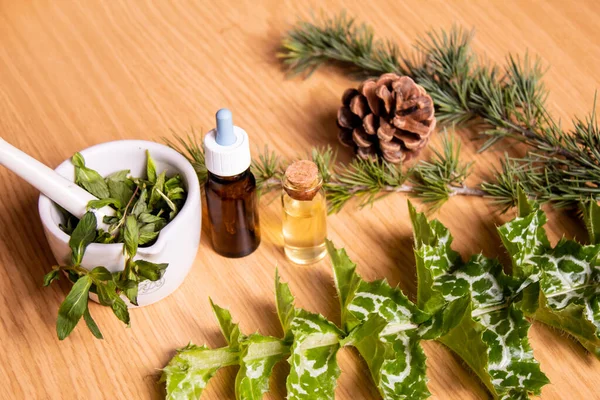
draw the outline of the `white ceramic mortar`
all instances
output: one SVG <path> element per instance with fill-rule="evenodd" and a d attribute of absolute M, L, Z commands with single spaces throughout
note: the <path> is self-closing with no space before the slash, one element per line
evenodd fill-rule
<path fill-rule="evenodd" d="M 195 171 L 189 162 L 180 154 L 171 148 L 154 142 L 134 140 L 123 140 L 100 144 L 81 151 L 87 166 L 97 171 L 103 176 L 128 168 L 134 177 L 143 177 L 146 173 L 147 149 L 155 162 L 158 172 L 166 171 L 169 178 L 179 172 L 187 189 L 187 198 L 185 204 L 174 219 L 160 231 L 157 241 L 150 247 L 140 247 L 135 258 L 157 263 L 169 263 L 163 278 L 156 282 L 146 281 L 140 284 L 138 298 L 139 306 L 150 305 L 168 296 L 180 286 L 188 273 L 196 256 L 201 232 L 201 199 L 199 183 Z M 51 249 L 58 263 L 64 265 L 69 263 L 71 252 L 68 245 L 69 237 L 58 226 L 64 219 L 56 206 L 49 198 L 42 194 L 39 199 L 38 207 L 45 234 Z M 87 247 L 81 266 L 88 269 L 102 265 L 112 272 L 123 271 L 124 265 L 123 244 L 92 244 Z M 59 174 L 72 181 L 74 177 L 74 168 L 69 158 L 54 170 Z M 91 294 L 90 298 L 97 301 L 96 295 Z"/>

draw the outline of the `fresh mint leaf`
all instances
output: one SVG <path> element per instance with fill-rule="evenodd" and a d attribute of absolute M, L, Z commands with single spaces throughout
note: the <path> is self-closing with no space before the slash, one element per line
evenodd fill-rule
<path fill-rule="evenodd" d="M 111 308 L 116 317 L 123 322 L 128 326 L 130 325 L 130 317 L 128 308 L 125 302 L 121 297 L 117 295 L 114 299 L 113 303 L 111 304 Z"/>
<path fill-rule="evenodd" d="M 124 170 L 118 171 L 107 176 L 106 179 L 108 181 L 123 181 L 127 180 L 130 172 L 130 170 L 126 169 L 128 170 Z"/>
<path fill-rule="evenodd" d="M 153 184 L 155 184 L 157 180 L 157 173 L 155 164 L 148 150 L 146 150 L 147 162 L 147 180 Z"/>
<path fill-rule="evenodd" d="M 159 225 L 160 223 L 163 227 L 165 225 L 165 221 L 164 218 L 156 216 L 147 212 L 141 212 L 138 217 L 138 221 L 145 224 L 154 224 Z"/>
<path fill-rule="evenodd" d="M 94 283 L 102 281 L 112 281 L 112 275 L 110 271 L 106 268 L 102 266 L 98 266 L 98 267 L 93 268 L 88 274 Z"/>
<path fill-rule="evenodd" d="M 115 208 L 122 208 L 122 204 L 121 203 L 118 199 L 110 198 L 106 198 L 104 199 L 92 200 L 88 202 L 87 207 L 88 210 L 93 209 L 100 209 L 106 206 L 112 206 Z"/>
<path fill-rule="evenodd" d="M 158 264 L 147 261 L 141 260 L 136 260 L 135 262 L 137 273 L 142 278 L 152 281 L 156 281 L 160 279 L 164 274 L 168 265 L 167 263 L 162 263 Z"/>
<path fill-rule="evenodd" d="M 116 291 L 117 287 L 114 281 L 111 280 L 106 282 L 99 282 L 95 283 L 96 287 L 96 290 L 100 304 L 107 306 L 112 306 L 118 296 Z"/>
<path fill-rule="evenodd" d="M 87 275 L 83 275 L 77 280 L 59 308 L 58 317 L 56 327 L 58 338 L 63 341 L 73 330 L 87 309 L 88 297 L 88 293 L 92 283 L 91 278 Z"/>
<path fill-rule="evenodd" d="M 139 236 L 138 223 L 135 216 L 129 215 L 126 219 L 125 223 L 124 238 L 124 247 L 126 254 L 130 257 L 134 257 L 137 253 L 138 246 L 139 242 Z"/>
<path fill-rule="evenodd" d="M 74 166 L 75 174 L 75 183 L 82 187 L 90 193 L 100 199 L 108 198 L 110 195 L 108 187 L 104 179 L 99 173 L 85 166 L 85 162 L 80 153 L 76 153 L 72 158 L 72 162 Z"/>
<path fill-rule="evenodd" d="M 336 385 L 340 372 L 336 359 L 337 352 L 340 347 L 340 341 L 343 333 L 333 324 L 320 315 L 311 313 L 302 309 L 298 309 L 291 323 L 294 340 L 289 361 L 291 370 L 286 383 L 288 399 L 304 399 L 309 397 L 315 400 L 325 400 L 334 399 Z"/>
<path fill-rule="evenodd" d="M 294 297 L 291 292 L 287 283 L 282 283 L 277 268 L 276 270 L 275 279 L 276 301 L 276 306 L 278 315 L 284 334 L 284 340 L 287 342 L 291 341 L 293 333 L 292 334 L 291 325 L 292 321 L 295 316 Z"/>
<path fill-rule="evenodd" d="M 151 242 L 157 238 L 159 233 L 157 228 L 156 228 L 155 224 L 151 223 L 152 224 L 145 224 L 139 228 L 139 246 L 144 245 Z"/>
<path fill-rule="evenodd" d="M 78 266 L 81 264 L 85 250 L 89 244 L 93 242 L 96 236 L 96 230 L 97 224 L 95 215 L 91 212 L 86 212 L 73 231 L 69 241 L 69 246 L 72 252 L 71 259 L 73 266 Z"/>
<path fill-rule="evenodd" d="M 84 322 L 85 320 L 87 326 L 94 336 L 98 339 L 103 339 L 103 336 L 96 323 L 93 319 L 86 304 L 86 308 L 84 314 L 83 313 Z"/>
<path fill-rule="evenodd" d="M 48 287 L 51 283 L 60 278 L 60 269 L 53 267 L 52 271 L 51 271 L 44 276 L 43 285 L 43 286 Z"/>
<path fill-rule="evenodd" d="M 142 189 L 142 190 L 131 211 L 131 215 L 132 214 L 137 217 L 144 214 L 150 215 L 152 215 L 147 213 L 148 208 L 147 201 L 147 189 Z M 141 221 L 139 222 L 143 222 L 145 221 Z"/>
<path fill-rule="evenodd" d="M 108 180 L 108 186 L 110 194 L 110 198 L 116 199 L 120 203 L 118 204 L 124 205 L 128 204 L 134 193 L 134 192 L 127 183 L 127 181 L 122 181 Z"/>
<path fill-rule="evenodd" d="M 159 174 L 152 188 L 149 201 L 149 207 L 153 208 L 158 202 L 161 198 L 161 195 L 163 191 L 166 177 L 166 172 L 161 172 L 163 173 Z"/>

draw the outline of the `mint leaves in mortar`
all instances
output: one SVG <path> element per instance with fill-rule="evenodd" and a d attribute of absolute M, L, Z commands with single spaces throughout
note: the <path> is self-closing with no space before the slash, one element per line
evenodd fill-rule
<path fill-rule="evenodd" d="M 147 152 L 147 169 L 145 178 L 131 177 L 128 170 L 119 171 L 104 178 L 96 171 L 87 167 L 81 154 L 77 153 L 71 158 L 75 169 L 75 182 L 99 199 L 88 203 L 88 209 L 95 209 L 109 206 L 116 210 L 115 216 L 105 217 L 103 222 L 109 225 L 108 231 L 97 229 L 96 216 L 88 211 L 80 220 L 64 211 L 65 222 L 60 228 L 70 236 L 69 244 L 71 255 L 70 265 L 55 265 L 44 278 L 44 286 L 48 286 L 65 272 L 74 285 L 59 308 L 56 329 L 60 341 L 69 336 L 82 317 L 89 329 L 96 338 L 103 339 L 102 333 L 90 314 L 88 304 L 88 296 L 90 292 L 97 294 L 100 304 L 111 308 L 116 317 L 128 326 L 131 319 L 123 295 L 133 304 L 137 304 L 138 288 L 140 283 L 146 280 L 158 281 L 163 275 L 169 264 L 158 264 L 135 258 L 139 246 L 149 246 L 156 240 L 160 232 L 175 216 L 185 201 L 186 193 L 180 176 L 167 177 L 165 172 L 157 173 L 155 163 Z M 81 266 L 86 249 L 91 243 L 122 243 L 125 256 L 125 263 L 123 271 L 112 273 L 102 265 L 89 270 Z"/>

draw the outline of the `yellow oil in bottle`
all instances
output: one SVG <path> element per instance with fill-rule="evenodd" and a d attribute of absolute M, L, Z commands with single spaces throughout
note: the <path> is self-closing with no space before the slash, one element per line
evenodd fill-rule
<path fill-rule="evenodd" d="M 307 264 L 315 262 L 323 258 L 326 253 L 325 239 L 327 234 L 326 229 L 327 206 L 322 184 L 322 180 L 319 176 L 317 167 L 312 161 L 298 161 L 289 166 L 286 171 L 283 184 L 284 190 L 282 194 L 284 252 L 291 261 L 298 264 Z"/>
<path fill-rule="evenodd" d="M 318 192 L 312 200 L 306 201 L 296 200 L 292 198 L 285 192 L 282 197 L 284 213 L 283 223 L 284 250 L 287 257 L 292 261 L 298 264 L 307 264 L 315 262 L 323 258 L 326 253 L 325 241 L 326 237 L 326 220 L 327 212 L 326 203 L 322 192 Z"/>

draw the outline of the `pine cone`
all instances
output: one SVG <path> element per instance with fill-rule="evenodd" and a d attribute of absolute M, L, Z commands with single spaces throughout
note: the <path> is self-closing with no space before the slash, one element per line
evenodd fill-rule
<path fill-rule="evenodd" d="M 339 138 L 342 144 L 353 147 L 359 157 L 364 159 L 378 157 L 382 157 L 390 163 L 398 163 L 416 157 L 426 145 L 436 125 L 433 101 L 423 88 L 415 83 L 410 77 L 387 73 L 376 79 L 365 80 L 357 89 L 352 88 L 345 91 L 342 97 L 343 106 L 338 110 L 337 121 L 339 130 Z"/>

